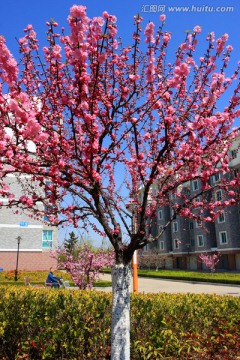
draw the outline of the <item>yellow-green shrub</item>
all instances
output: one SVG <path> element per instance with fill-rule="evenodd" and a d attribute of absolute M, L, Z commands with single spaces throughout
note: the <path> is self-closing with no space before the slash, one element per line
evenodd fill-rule
<path fill-rule="evenodd" d="M 50 271 L 18 271 L 17 277 L 19 282 L 20 281 L 24 281 L 25 276 L 26 277 L 30 278 L 31 283 L 32 282 L 44 282 L 46 279 L 49 272 Z M 1 271 L 0 274 L 0 281 L 2 282 L 11 280 L 13 281 L 15 277 L 15 272 L 16 271 L 13 270 L 9 271 Z M 63 280 L 71 280 L 71 277 L 69 273 L 61 271 L 62 270 L 58 270 L 53 273 L 57 276 L 65 279 Z"/>
<path fill-rule="evenodd" d="M 111 294 L 96 291 L 64 290 L 24 288 L 0 286 L 0 357 L 12 360 L 24 358 L 37 360 L 38 359 L 86 359 L 97 360 L 110 359 Z M 240 354 L 240 298 L 228 296 L 223 297 L 211 295 L 150 294 L 146 295 L 139 294 L 131 296 L 131 360 L 184 359 L 204 360 L 221 359 L 236 359 Z"/>

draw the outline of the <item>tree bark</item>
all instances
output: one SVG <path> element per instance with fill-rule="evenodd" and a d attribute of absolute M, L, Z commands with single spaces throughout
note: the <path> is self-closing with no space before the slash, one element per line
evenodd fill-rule
<path fill-rule="evenodd" d="M 112 312 L 112 318 L 111 341 L 111 360 L 130 360 L 130 294 L 131 272 L 131 268 L 129 265 L 119 264 L 113 267 L 112 272 Z"/>

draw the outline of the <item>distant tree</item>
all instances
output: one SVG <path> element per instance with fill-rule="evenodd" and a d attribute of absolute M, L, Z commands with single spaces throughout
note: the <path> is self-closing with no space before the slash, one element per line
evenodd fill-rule
<path fill-rule="evenodd" d="M 70 254 L 66 249 L 59 249 L 51 255 L 58 260 L 58 266 L 65 269 L 71 275 L 72 279 L 77 286 L 81 289 L 91 289 L 96 279 L 99 278 L 99 273 L 102 268 L 111 267 L 114 263 L 114 251 L 105 250 L 101 248 L 94 248 L 90 246 L 86 243 L 78 245 Z"/>
<path fill-rule="evenodd" d="M 63 244 L 67 254 L 72 254 L 75 249 L 77 244 L 79 241 L 78 237 L 77 237 L 73 231 L 69 233 L 69 238 L 64 240 L 64 244 Z"/>
<path fill-rule="evenodd" d="M 219 252 L 217 252 L 213 254 L 203 254 L 199 255 L 199 258 L 202 262 L 211 272 L 215 272 L 217 264 L 219 263 L 220 257 L 221 256 Z"/>
<path fill-rule="evenodd" d="M 168 257 L 168 254 L 161 252 L 161 250 L 157 249 L 153 249 L 151 250 L 138 255 L 140 256 L 137 258 L 139 259 L 138 264 L 140 268 L 142 268 L 155 269 L 156 271 L 160 269 L 165 268 L 166 264 L 166 261 Z"/>

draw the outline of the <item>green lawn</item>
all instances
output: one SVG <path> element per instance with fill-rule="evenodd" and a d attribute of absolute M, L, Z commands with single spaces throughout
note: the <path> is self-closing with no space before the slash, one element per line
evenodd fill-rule
<path fill-rule="evenodd" d="M 190 281 L 205 282 L 219 283 L 240 285 L 240 273 L 222 272 L 215 272 L 215 273 L 195 271 L 173 270 L 144 270 L 138 269 L 138 277 L 147 277 L 158 278 L 178 280 Z M 103 272 L 111 273 L 109 272 L 112 270 L 108 269 Z"/>
<path fill-rule="evenodd" d="M 235 284 L 240 285 L 240 273 L 221 272 L 217 272 L 213 273 L 207 272 L 175 270 L 161 270 L 157 271 L 153 270 L 139 270 L 137 275 L 144 277 L 149 277 L 169 279 L 180 280 L 190 281 L 211 282 L 216 283 Z"/>

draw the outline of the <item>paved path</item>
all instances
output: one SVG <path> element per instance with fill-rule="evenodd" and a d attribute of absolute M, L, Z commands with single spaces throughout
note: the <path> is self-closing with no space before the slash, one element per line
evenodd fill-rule
<path fill-rule="evenodd" d="M 226 295 L 240 296 L 240 285 L 230 285 L 206 283 L 201 283 L 193 281 L 189 282 L 174 280 L 158 279 L 138 277 L 138 284 L 139 292 L 144 293 L 156 293 L 160 292 L 173 293 L 194 293 L 198 294 L 205 293 L 209 294 Z M 103 280 L 111 280 L 111 274 L 102 274 L 100 278 Z M 99 290 L 110 292 L 112 289 L 108 287 L 106 288 L 96 288 Z"/>

